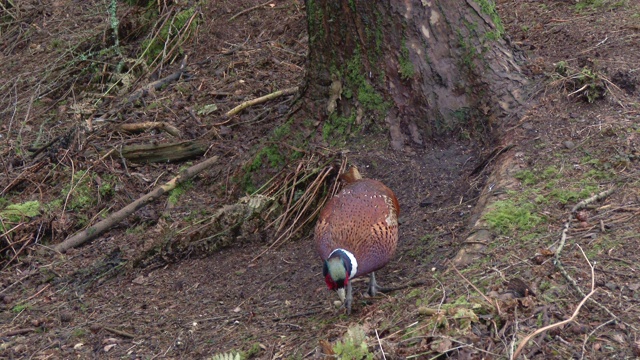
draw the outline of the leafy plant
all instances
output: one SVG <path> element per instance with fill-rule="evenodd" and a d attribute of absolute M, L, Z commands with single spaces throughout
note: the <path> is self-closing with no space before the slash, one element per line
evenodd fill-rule
<path fill-rule="evenodd" d="M 171 60 L 181 53 L 180 45 L 193 33 L 198 26 L 199 22 L 196 16 L 196 9 L 192 7 L 176 13 L 172 18 L 167 20 L 161 28 L 156 33 L 154 37 L 146 40 L 142 43 L 143 52 L 142 56 L 146 58 L 149 65 L 153 64 L 162 57 L 165 57 L 165 60 Z"/>
<path fill-rule="evenodd" d="M 0 211 L 0 220 L 2 220 L 0 223 L 0 233 L 6 232 L 7 230 L 3 224 L 8 225 L 7 223 L 17 223 L 28 217 L 34 217 L 39 215 L 41 206 L 39 201 L 35 200 L 17 204 L 11 204 L 7 206 L 4 210 Z"/>
<path fill-rule="evenodd" d="M 369 352 L 366 342 L 366 335 L 364 330 L 360 325 L 356 325 L 349 328 L 342 341 L 337 342 L 334 346 L 333 349 L 338 359 L 353 360 L 370 359 L 374 358 L 373 354 Z"/>
<path fill-rule="evenodd" d="M 217 354 L 213 356 L 210 360 L 242 360 L 240 353 L 234 353 L 236 354 L 230 353 L 223 353 L 221 354 Z"/>

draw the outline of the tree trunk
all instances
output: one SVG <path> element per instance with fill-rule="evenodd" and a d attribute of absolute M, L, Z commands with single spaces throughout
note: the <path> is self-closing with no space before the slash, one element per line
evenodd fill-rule
<path fill-rule="evenodd" d="M 375 119 L 385 119 L 391 134 L 391 143 L 394 149 L 402 149 L 411 144 L 422 145 L 425 140 L 453 132 L 461 132 L 469 136 L 480 136 L 490 134 L 493 127 L 518 109 L 523 100 L 522 88 L 526 81 L 520 70 L 513 52 L 502 37 L 504 31 L 492 0 L 406 0 L 402 1 L 338 0 L 308 0 L 307 7 L 309 29 L 310 59 L 306 97 L 319 106 L 314 113 L 323 115 L 323 133 L 325 140 L 341 130 L 346 122 L 349 127 L 376 123 Z"/>

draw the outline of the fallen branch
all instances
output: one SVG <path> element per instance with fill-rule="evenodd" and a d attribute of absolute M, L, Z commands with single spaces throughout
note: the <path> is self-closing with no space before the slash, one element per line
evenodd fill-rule
<path fill-rule="evenodd" d="M 579 210 L 592 203 L 603 199 L 612 194 L 615 190 L 615 188 L 611 188 L 584 200 L 578 203 L 572 208 L 571 212 L 574 213 Z"/>
<path fill-rule="evenodd" d="M 141 88 L 133 92 L 126 100 L 125 104 L 132 103 L 147 95 L 152 91 L 156 91 L 169 84 L 175 81 L 179 80 L 186 71 L 186 64 L 187 56 L 185 56 L 178 71 L 175 72 L 163 78 L 156 81 L 152 82 Z"/>
<path fill-rule="evenodd" d="M 579 247 L 585 259 L 590 267 L 591 271 L 591 292 L 585 296 L 576 308 L 572 316 L 569 318 L 560 322 L 546 326 L 535 331 L 524 338 L 513 354 L 511 358 L 513 360 L 517 358 L 530 339 L 539 334 L 550 329 L 566 324 L 574 320 L 577 316 L 581 308 L 588 299 L 594 294 L 596 290 L 595 285 L 595 280 L 594 267 L 589 261 L 586 255 L 578 245 L 575 245 Z"/>
<path fill-rule="evenodd" d="M 175 137 L 181 137 L 181 133 L 179 129 L 172 125 L 166 122 L 141 122 L 143 123 L 138 123 L 122 124 L 119 128 L 123 131 L 132 133 L 143 132 L 143 131 L 157 129 L 162 130 Z"/>
<path fill-rule="evenodd" d="M 572 217 L 570 216 L 568 221 L 564 225 L 559 245 L 555 252 L 554 261 L 555 266 L 563 276 L 570 284 L 576 292 L 586 299 L 587 296 L 578 285 L 576 281 L 570 276 L 562 264 L 560 258 L 560 254 L 565 244 L 568 231 L 572 221 Z M 583 208 L 589 204 L 605 198 L 614 192 L 614 188 L 602 192 L 580 202 L 573 207 L 571 211 L 572 214 Z M 614 319 L 619 320 L 619 317 L 605 306 L 598 302 L 592 300 L 593 303 L 602 309 Z M 635 330 L 637 329 L 633 325 L 624 323 Z"/>
<path fill-rule="evenodd" d="M 248 107 L 268 101 L 284 95 L 289 95 L 297 92 L 299 88 L 297 86 L 282 90 L 276 91 L 258 98 L 246 101 L 235 107 L 227 112 L 224 116 L 224 118 L 228 118 L 238 113 Z M 227 123 L 231 120 L 227 119 L 225 121 L 218 123 L 212 125 L 214 126 L 219 126 Z"/>
<path fill-rule="evenodd" d="M 114 334 L 124 337 L 129 338 L 135 338 L 135 335 L 132 334 L 124 331 L 109 327 L 105 326 L 104 325 L 103 329 Z"/>
<path fill-rule="evenodd" d="M 183 141 L 174 143 L 149 144 L 125 146 L 118 153 L 114 153 L 113 157 L 118 155 L 134 163 L 161 163 L 176 162 L 194 158 L 205 154 L 209 144 L 203 141 Z"/>
<path fill-rule="evenodd" d="M 97 237 L 118 223 L 125 218 L 144 206 L 154 201 L 166 193 L 174 189 L 180 184 L 194 177 L 204 170 L 210 167 L 218 161 L 218 157 L 215 156 L 211 158 L 182 171 L 179 175 L 128 205 L 100 222 L 85 229 L 60 243 L 54 247 L 54 250 L 63 253 L 70 249 L 78 246 Z"/>

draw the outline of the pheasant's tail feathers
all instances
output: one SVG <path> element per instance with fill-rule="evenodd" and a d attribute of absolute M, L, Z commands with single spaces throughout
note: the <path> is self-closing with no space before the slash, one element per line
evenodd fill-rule
<path fill-rule="evenodd" d="M 346 182 L 347 183 L 352 183 L 358 180 L 362 179 L 362 177 L 358 170 L 356 166 L 351 166 L 351 168 L 346 172 L 340 175 L 340 179 Z"/>

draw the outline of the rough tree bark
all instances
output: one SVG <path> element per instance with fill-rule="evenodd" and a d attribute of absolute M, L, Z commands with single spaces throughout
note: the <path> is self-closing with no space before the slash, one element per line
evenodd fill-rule
<path fill-rule="evenodd" d="M 421 145 L 424 141 L 452 131 L 463 130 L 474 136 L 478 130 L 483 132 L 514 112 L 523 103 L 525 78 L 521 73 L 514 53 L 503 38 L 504 30 L 496 13 L 493 0 L 387 0 L 381 1 L 359 0 L 308 0 L 307 5 L 309 28 L 310 58 L 306 96 L 314 104 L 324 104 L 314 112 L 324 115 L 324 122 L 337 122 L 341 119 L 376 122 L 384 119 L 390 129 L 392 146 L 398 150 L 412 143 Z"/>

